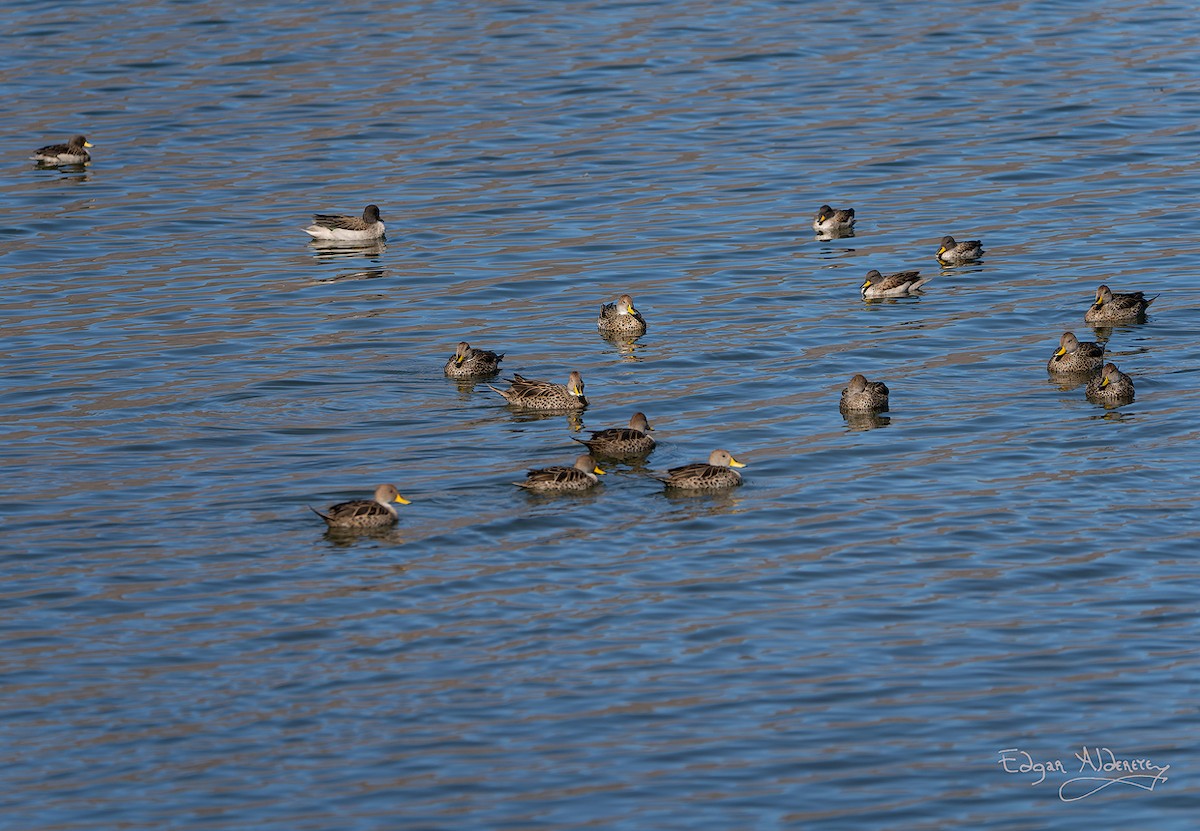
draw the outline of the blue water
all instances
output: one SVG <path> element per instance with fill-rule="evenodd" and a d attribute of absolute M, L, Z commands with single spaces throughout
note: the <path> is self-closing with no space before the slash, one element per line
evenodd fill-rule
<path fill-rule="evenodd" d="M 156 1 L 129 5 L 16 3 L 0 11 L 0 77 L 10 114 L 0 132 L 0 309 L 4 322 L 0 515 L 0 827 L 19 829 L 805 828 L 1192 829 L 1196 812 L 1197 473 L 1196 206 L 1200 193 L 1196 12 L 1189 4 L 1097 3 L 452 3 L 312 8 Z M 585 432 L 624 424 L 635 409 L 648 414 L 660 445 L 643 469 L 614 466 L 594 495 L 535 499 L 511 486 L 529 467 L 570 463 Z M 561 382 L 579 369 L 592 404 L 580 419 L 515 415 L 486 387 L 447 380 L 441 366 L 460 340 L 506 353 L 503 370 Z M 1109 339 L 1109 357 L 1135 380 L 1135 402 L 1109 411 L 1045 374 L 1062 331 Z M 393 531 L 331 538 L 308 508 L 365 496 L 387 481 L 412 500 Z M 744 486 L 723 496 L 675 497 L 645 474 L 705 458 L 719 446 L 746 462 Z M 369 201 L 382 207 L 388 240 L 359 250 L 318 248 L 301 231 L 313 212 L 359 214 Z M 1119 782 L 1075 801 L 1084 747 L 1168 767 L 1165 781 Z M 1146 322 L 1094 333 L 1082 316 L 1100 283 L 1157 296 Z M 891 410 L 875 423 L 847 423 L 837 395 L 857 371 L 891 387 Z M 868 269 L 934 274 L 920 298 L 864 303 L 857 291 Z M 633 345 L 599 338 L 596 310 L 628 291 L 650 326 Z M 87 168 L 36 169 L 29 152 L 83 131 L 96 146 Z M 809 224 L 820 203 L 857 208 L 855 237 L 818 242 Z M 943 234 L 985 242 L 981 263 L 942 270 L 933 255 Z M 1064 763 L 1065 771 L 1005 773 L 1006 749 Z"/>

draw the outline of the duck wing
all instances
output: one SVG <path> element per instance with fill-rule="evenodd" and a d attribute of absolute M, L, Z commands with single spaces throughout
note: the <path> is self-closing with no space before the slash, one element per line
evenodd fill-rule
<path fill-rule="evenodd" d="M 878 290 L 883 291 L 891 290 L 915 283 L 920 282 L 919 277 L 920 271 L 906 271 L 887 275 L 880 281 L 875 286 Z"/>
<path fill-rule="evenodd" d="M 370 227 L 362 218 L 342 215 L 329 215 L 317 214 L 313 216 L 315 225 L 327 228 L 354 231 L 362 231 L 366 230 Z"/>
<path fill-rule="evenodd" d="M 548 468 L 534 469 L 529 469 L 525 483 L 514 483 L 522 487 L 560 487 L 566 485 L 590 484 L 593 480 L 586 473 L 574 467 L 558 466 L 553 466 Z"/>

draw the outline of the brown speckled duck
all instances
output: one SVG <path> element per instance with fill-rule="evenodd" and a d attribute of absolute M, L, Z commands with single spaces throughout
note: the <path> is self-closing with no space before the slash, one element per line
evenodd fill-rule
<path fill-rule="evenodd" d="M 578 457 L 572 467 L 558 466 L 529 470 L 525 481 L 512 483 L 531 492 L 544 493 L 568 493 L 586 491 L 598 484 L 598 476 L 605 473 L 590 455 L 585 454 Z"/>
<path fill-rule="evenodd" d="M 1157 296 L 1147 299 L 1143 292 L 1119 293 L 1112 292 L 1107 285 L 1100 285 L 1097 290 L 1095 301 L 1085 314 L 1084 322 L 1101 324 L 1143 322 L 1149 306 Z"/>
<path fill-rule="evenodd" d="M 505 398 L 510 405 L 519 408 L 533 410 L 582 410 L 589 404 L 584 394 L 584 385 L 579 371 L 571 371 L 567 385 L 556 384 L 548 381 L 527 379 L 516 373 L 512 379 L 508 379 L 511 386 L 508 390 L 502 390 L 490 385 L 491 389 Z"/>
<path fill-rule="evenodd" d="M 901 297 L 918 294 L 922 286 L 929 281 L 928 277 L 922 278 L 919 271 L 908 271 L 895 273 L 885 276 L 876 270 L 871 270 L 866 275 L 860 290 L 863 299 Z"/>
<path fill-rule="evenodd" d="M 633 301 L 629 294 L 622 294 L 615 303 L 607 303 L 602 305 L 598 316 L 597 323 L 599 331 L 606 336 L 636 337 L 645 334 L 647 327 L 644 319 L 640 312 L 635 309 Z"/>
<path fill-rule="evenodd" d="M 585 445 L 596 456 L 617 461 L 646 457 L 656 446 L 655 440 L 647 434 L 652 429 L 644 413 L 638 412 L 631 417 L 627 428 L 611 428 L 591 433 L 591 438 L 585 440 L 572 437 L 573 440 Z"/>
<path fill-rule="evenodd" d="M 473 348 L 465 341 L 459 343 L 454 356 L 448 359 L 444 367 L 445 375 L 455 378 L 463 378 L 493 375 L 499 371 L 499 364 L 504 357 L 503 353 L 497 353 L 486 350 Z"/>
<path fill-rule="evenodd" d="M 942 238 L 936 257 L 944 265 L 955 265 L 973 262 L 982 256 L 984 252 L 981 241 L 975 240 L 956 242 L 952 236 L 947 235 Z"/>
<path fill-rule="evenodd" d="M 812 228 L 818 235 L 840 235 L 852 232 L 855 224 L 855 212 L 853 208 L 836 210 L 823 203 L 813 221 Z"/>
<path fill-rule="evenodd" d="M 40 147 L 30 158 L 44 165 L 84 164 L 90 161 L 91 157 L 86 148 L 94 146 L 82 135 L 76 135 L 66 144 L 57 144 Z"/>
<path fill-rule="evenodd" d="M 1051 374 L 1071 374 L 1094 373 L 1100 371 L 1104 364 L 1105 344 L 1093 342 L 1080 342 L 1072 332 L 1065 332 L 1061 335 L 1059 347 L 1047 363 L 1047 371 Z"/>
<path fill-rule="evenodd" d="M 354 500 L 336 504 L 327 509 L 326 513 L 309 508 L 325 521 L 330 529 L 340 529 L 345 530 L 379 528 L 390 526 L 397 521 L 399 515 L 391 503 L 410 504 L 410 501 L 402 497 L 394 485 L 386 484 L 378 486 L 372 500 Z"/>
<path fill-rule="evenodd" d="M 741 468 L 746 466 L 737 460 L 727 451 L 718 449 L 711 453 L 706 463 L 695 463 L 669 469 L 666 476 L 655 476 L 670 489 L 696 491 L 712 491 L 728 489 L 742 484 L 742 478 L 734 468 Z"/>
<path fill-rule="evenodd" d="M 302 229 L 315 239 L 342 241 L 368 241 L 383 237 L 386 230 L 377 205 L 370 204 L 365 207 L 361 218 L 350 216 L 316 214 L 313 218 L 313 224 Z"/>
<path fill-rule="evenodd" d="M 869 381 L 861 374 L 856 374 L 841 392 L 840 409 L 843 414 L 849 412 L 879 412 L 888 410 L 889 402 L 889 388 L 881 381 Z"/>
<path fill-rule="evenodd" d="M 1086 397 L 1090 400 L 1108 407 L 1122 406 L 1133 401 L 1135 391 L 1132 379 L 1127 375 L 1119 371 L 1115 364 L 1110 362 L 1105 365 L 1100 376 L 1089 381 L 1085 390 Z"/>

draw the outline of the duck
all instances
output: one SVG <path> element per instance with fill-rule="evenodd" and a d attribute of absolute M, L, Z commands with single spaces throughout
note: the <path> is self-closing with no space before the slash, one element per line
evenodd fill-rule
<path fill-rule="evenodd" d="M 571 371 L 567 385 L 556 384 L 548 381 L 527 379 L 519 374 L 514 374 L 513 378 L 507 379 L 511 386 L 508 390 L 502 390 L 490 385 L 491 389 L 505 398 L 510 405 L 524 409 L 541 410 L 582 410 L 589 405 L 584 393 L 584 385 L 579 371 Z"/>
<path fill-rule="evenodd" d="M 1050 374 L 1095 373 L 1103 369 L 1106 343 L 1082 342 L 1070 331 L 1061 334 L 1059 346 L 1047 363 L 1047 370 Z"/>
<path fill-rule="evenodd" d="M 669 469 L 666 476 L 657 476 L 653 477 L 665 484 L 667 489 L 702 491 L 722 490 L 742 485 L 742 477 L 734 468 L 745 468 L 745 464 L 736 460 L 727 450 L 718 449 L 711 452 L 707 462 L 695 463 Z"/>
<path fill-rule="evenodd" d="M 581 492 L 591 489 L 599 483 L 598 476 L 605 474 L 590 454 L 583 454 L 576 459 L 573 466 L 554 466 L 529 470 L 524 482 L 514 482 L 513 484 L 529 491 L 540 493 L 560 493 Z"/>
<path fill-rule="evenodd" d="M 455 354 L 444 364 L 444 374 L 450 377 L 457 378 L 492 375 L 499 371 L 499 365 L 505 354 L 487 350 L 472 348 L 467 342 L 463 341 L 458 344 Z"/>
<path fill-rule="evenodd" d="M 610 428 L 593 432 L 590 439 L 571 438 L 573 440 L 587 446 L 593 455 L 603 458 L 619 461 L 646 457 L 656 446 L 655 440 L 647 434 L 652 429 L 644 413 L 636 412 L 630 419 L 627 428 Z"/>
<path fill-rule="evenodd" d="M 1102 404 L 1108 407 L 1120 406 L 1132 402 L 1135 393 L 1133 381 L 1129 376 L 1119 371 L 1115 364 L 1110 362 L 1105 364 L 1100 375 L 1088 382 L 1085 391 L 1086 397 L 1093 402 Z"/>
<path fill-rule="evenodd" d="M 853 208 L 833 210 L 828 204 L 823 204 L 818 210 L 812 224 L 813 230 L 819 234 L 842 234 L 852 232 L 855 222 L 855 212 Z"/>
<path fill-rule="evenodd" d="M 643 316 L 635 309 L 633 301 L 629 294 L 622 294 L 615 303 L 602 304 L 597 321 L 598 329 L 604 335 L 639 336 L 645 334 L 647 327 Z"/>
<path fill-rule="evenodd" d="M 341 529 L 345 530 L 379 528 L 390 526 L 398 520 L 398 514 L 392 503 L 408 505 L 410 501 L 401 496 L 397 488 L 391 484 L 382 484 L 376 488 L 373 499 L 353 500 L 333 505 L 324 513 L 310 507 L 310 509 L 325 521 L 329 529 Z"/>
<path fill-rule="evenodd" d="M 1107 285 L 1099 285 L 1094 303 L 1087 311 L 1084 319 L 1086 323 L 1126 323 L 1143 321 L 1148 307 L 1158 295 L 1147 299 L 1143 292 L 1119 293 L 1112 292 Z"/>
<path fill-rule="evenodd" d="M 317 214 L 313 216 L 314 223 L 303 230 L 315 239 L 346 241 L 368 241 L 383 237 L 385 233 L 385 226 L 381 219 L 378 205 L 370 204 L 364 208 L 362 219 L 350 216 Z"/>
<path fill-rule="evenodd" d="M 850 412 L 872 412 L 887 411 L 889 406 L 889 389 L 882 381 L 868 381 L 866 377 L 861 374 L 856 374 L 841 392 L 840 409 L 843 414 Z"/>
<path fill-rule="evenodd" d="M 977 260 L 984 252 L 981 241 L 975 240 L 956 242 L 952 236 L 947 235 L 942 238 L 936 257 L 944 265 L 955 265 L 968 263 Z"/>
<path fill-rule="evenodd" d="M 871 270 L 866 274 L 861 290 L 862 299 L 899 297 L 915 295 L 930 278 L 922 278 L 919 271 L 908 271 L 895 273 L 885 276 L 876 270 Z"/>
<path fill-rule="evenodd" d="M 76 135 L 66 144 L 55 144 L 42 147 L 35 151 L 30 158 L 43 164 L 53 165 L 72 164 L 85 164 L 91 161 L 91 157 L 86 148 L 94 147 L 83 135 Z"/>

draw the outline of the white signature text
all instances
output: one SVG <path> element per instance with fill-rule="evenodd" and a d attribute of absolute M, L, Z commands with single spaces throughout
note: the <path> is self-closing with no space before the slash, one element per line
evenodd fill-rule
<path fill-rule="evenodd" d="M 1059 798 L 1065 802 L 1077 801 L 1113 785 L 1121 784 L 1152 792 L 1158 783 L 1167 781 L 1170 765 L 1159 765 L 1146 758 L 1120 758 L 1107 747 L 1085 747 L 1073 755 L 1079 769 L 1074 770 L 1074 764 L 1067 765 L 1060 759 L 1036 759 L 1029 753 L 1018 748 L 1009 748 L 999 751 L 1000 757 L 998 761 L 1005 773 L 1029 775 L 1036 778 L 1029 784 L 1038 785 L 1045 781 L 1048 774 L 1090 774 L 1071 776 L 1059 786 Z"/>

